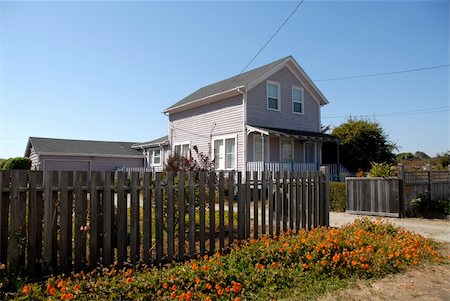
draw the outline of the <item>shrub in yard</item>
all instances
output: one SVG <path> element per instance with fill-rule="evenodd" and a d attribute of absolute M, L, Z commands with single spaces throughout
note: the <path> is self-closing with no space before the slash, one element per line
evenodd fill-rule
<path fill-rule="evenodd" d="M 23 157 L 16 157 L 14 158 L 10 158 L 4 161 L 2 165 L 2 169 L 5 170 L 13 170 L 17 169 L 28 170 L 31 168 L 31 161 L 29 158 Z"/>
<path fill-rule="evenodd" d="M 373 177 L 391 177 L 395 176 L 396 172 L 396 167 L 386 163 L 381 163 L 371 162 L 371 168 L 369 174 Z"/>
<path fill-rule="evenodd" d="M 330 182 L 329 185 L 330 189 L 329 193 L 330 203 L 330 210 L 333 211 L 340 212 L 344 212 L 346 207 L 346 187 L 345 183 L 341 182 Z"/>
<path fill-rule="evenodd" d="M 447 261 L 438 253 L 437 244 L 418 235 L 379 221 L 373 222 L 368 219 L 363 219 L 339 229 L 317 228 L 310 231 L 288 232 L 272 239 L 266 236 L 237 245 L 226 255 L 218 253 L 161 269 L 142 267 L 135 269 L 105 269 L 87 273 L 79 273 L 64 277 L 53 277 L 41 283 L 33 283 L 22 286 L 15 297 L 22 300 L 67 300 L 71 299 L 86 300 L 226 300 L 268 300 L 285 296 L 287 292 L 295 288 L 307 288 L 307 294 L 312 292 L 317 296 L 327 290 L 320 284 L 334 278 L 337 282 L 354 277 L 361 278 L 379 277 L 390 273 L 402 271 L 408 267 L 428 261 Z"/>

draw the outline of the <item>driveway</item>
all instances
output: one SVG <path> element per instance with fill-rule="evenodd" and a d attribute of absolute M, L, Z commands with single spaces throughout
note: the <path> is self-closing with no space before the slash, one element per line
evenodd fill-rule
<path fill-rule="evenodd" d="M 408 230 L 422 235 L 425 237 L 440 241 L 446 242 L 450 242 L 450 221 L 446 220 L 431 219 L 415 218 L 402 218 L 376 217 L 369 216 L 367 217 L 374 220 L 378 218 L 384 221 L 387 221 L 397 226 L 400 226 Z M 330 226 L 335 227 L 340 227 L 346 224 L 351 223 L 356 219 L 366 217 L 362 215 L 356 215 L 344 213 L 336 212 L 330 212 Z"/>

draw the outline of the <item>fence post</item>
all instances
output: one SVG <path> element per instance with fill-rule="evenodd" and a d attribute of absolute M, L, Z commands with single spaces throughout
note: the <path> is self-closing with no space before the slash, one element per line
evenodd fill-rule
<path fill-rule="evenodd" d="M 324 178 L 323 185 L 323 192 L 321 195 L 321 200 L 319 201 L 321 205 L 319 208 L 322 208 L 322 214 L 319 215 L 322 217 L 320 221 L 324 223 L 320 225 L 329 226 L 329 210 L 330 206 L 329 201 L 329 175 L 330 177 L 329 171 L 329 167 L 327 166 L 321 166 L 320 170 L 322 174 L 322 178 Z"/>
<path fill-rule="evenodd" d="M 399 193 L 398 192 L 399 208 L 399 217 L 401 218 L 405 216 L 404 197 L 403 190 L 404 192 L 404 166 L 402 163 L 398 163 L 397 168 L 398 187 Z"/>
<path fill-rule="evenodd" d="M 430 202 L 433 198 L 432 189 L 432 169 L 431 164 L 426 164 L 425 169 L 427 171 L 427 175 L 428 179 L 427 180 L 427 186 L 429 197 L 427 204 L 427 208 L 428 210 L 430 206 Z"/>

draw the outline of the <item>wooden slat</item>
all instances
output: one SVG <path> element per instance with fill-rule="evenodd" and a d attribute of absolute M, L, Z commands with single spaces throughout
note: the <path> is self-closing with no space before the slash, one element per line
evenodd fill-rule
<path fill-rule="evenodd" d="M 68 187 L 73 185 L 73 172 L 61 171 L 59 185 L 61 193 L 60 202 L 60 263 L 61 271 L 66 272 L 70 271 L 72 267 L 72 225 L 73 195 L 71 191 L 69 193 Z"/>
<path fill-rule="evenodd" d="M 219 175 L 219 245 L 220 250 L 223 250 L 225 245 L 225 230 L 224 201 L 224 172 L 220 170 Z"/>
<path fill-rule="evenodd" d="M 190 258 L 194 258 L 195 256 L 196 251 L 195 242 L 195 191 L 194 180 L 195 176 L 194 172 L 190 171 L 189 174 L 189 254 Z"/>
<path fill-rule="evenodd" d="M 158 172 L 155 179 L 155 196 L 156 206 L 155 210 L 156 220 L 156 263 L 160 264 L 163 256 L 163 246 L 164 242 L 163 231 L 163 203 L 161 182 L 162 180 L 162 174 Z"/>
<path fill-rule="evenodd" d="M 289 190 L 288 188 L 289 194 L 289 201 L 288 205 L 289 219 L 289 229 L 294 229 L 294 225 L 295 207 L 294 208 L 295 201 L 294 203 L 295 197 L 295 187 L 294 182 L 293 171 L 289 172 Z"/>
<path fill-rule="evenodd" d="M 308 211 L 307 204 L 307 184 L 308 186 L 307 179 L 307 173 L 302 171 L 301 176 L 301 228 L 306 229 L 307 227 L 307 209 Z"/>
<path fill-rule="evenodd" d="M 178 187 L 178 198 L 179 222 L 178 220 L 179 226 L 179 240 L 178 244 L 179 244 L 178 256 L 179 260 L 184 260 L 185 258 L 185 194 L 184 183 L 185 179 L 185 175 L 184 171 L 180 171 L 178 174 L 178 180 L 179 178 Z"/>
<path fill-rule="evenodd" d="M 261 204 L 262 208 L 261 213 L 262 214 L 261 219 L 261 231 L 262 235 L 266 234 L 266 206 L 267 178 L 267 173 L 263 171 L 261 174 Z"/>
<path fill-rule="evenodd" d="M 199 220 L 200 218 L 199 225 L 200 229 L 199 229 L 200 251 L 201 255 L 205 253 L 205 172 L 200 170 L 199 175 Z"/>
<path fill-rule="evenodd" d="M 117 261 L 120 267 L 127 261 L 127 252 L 128 240 L 127 217 L 127 200 L 125 196 L 124 188 L 125 180 L 127 176 L 127 173 L 121 171 L 117 173 Z"/>
<path fill-rule="evenodd" d="M 250 210 L 251 206 L 251 197 L 252 199 L 251 190 L 251 172 L 246 172 L 246 182 L 245 187 L 246 191 L 245 198 L 245 239 L 249 239 L 251 234 L 250 232 L 251 218 L 251 214 Z"/>
<path fill-rule="evenodd" d="M 175 215 L 174 214 L 174 192 L 173 188 L 174 178 L 173 171 L 169 171 L 167 174 L 167 256 L 168 260 L 172 260 L 174 255 L 174 233 L 175 229 L 174 222 Z"/>
<path fill-rule="evenodd" d="M 209 175 L 208 188 L 209 186 L 209 210 L 210 214 L 209 223 L 209 235 L 210 245 L 209 249 L 210 253 L 214 253 L 215 251 L 215 176 L 216 176 L 215 172 L 210 172 Z"/>
<path fill-rule="evenodd" d="M 79 171 L 75 171 L 74 192 L 74 199 L 75 203 L 74 207 L 75 213 L 75 224 L 74 239 L 75 247 L 74 254 L 75 258 L 74 263 L 74 267 L 76 272 L 86 269 L 86 235 L 88 231 L 86 223 L 86 212 L 87 202 L 83 195 L 82 186 L 86 184 L 87 176 L 86 172 Z"/>
<path fill-rule="evenodd" d="M 56 201 L 54 192 L 52 192 L 52 187 L 57 187 L 57 172 L 46 172 L 44 175 L 44 189 L 45 193 L 44 208 L 44 214 L 43 218 L 44 224 L 44 247 L 43 251 L 44 263 L 47 268 L 52 268 L 53 270 L 57 270 L 56 253 L 57 248 L 56 231 L 57 209 L 55 205 Z"/>
<path fill-rule="evenodd" d="M 143 177 L 143 237 L 143 260 L 146 265 L 150 264 L 151 260 L 151 254 L 150 249 L 151 251 L 152 234 L 151 211 L 151 192 L 150 187 L 152 178 L 152 174 L 149 172 L 144 172 Z M 173 201 L 172 206 L 173 208 Z"/>
<path fill-rule="evenodd" d="M 307 196 L 308 204 L 307 202 L 308 218 L 307 216 L 308 222 L 307 220 L 308 225 L 307 227 L 309 231 L 312 228 L 313 224 L 313 219 L 312 221 L 313 215 L 313 202 L 312 198 L 313 194 L 313 185 L 311 171 L 308 171 L 307 174 L 307 192 L 308 198 Z"/>
<path fill-rule="evenodd" d="M 99 238 L 100 240 L 99 234 L 100 228 L 99 230 L 100 207 L 100 201 L 98 197 L 97 185 L 101 185 L 100 172 L 94 171 L 90 175 L 91 180 L 90 187 L 90 233 L 89 242 L 90 260 L 90 264 L 91 268 L 96 267 L 99 260 Z"/>
<path fill-rule="evenodd" d="M 295 172 L 295 176 L 294 174 L 295 180 L 295 212 L 296 210 L 295 217 L 295 229 L 298 230 L 301 228 L 301 187 L 300 176 L 300 172 Z"/>
<path fill-rule="evenodd" d="M 23 272 L 23 269 L 25 261 L 26 237 L 26 192 L 21 190 L 21 188 L 26 188 L 27 184 L 27 172 L 24 170 L 13 170 L 11 173 L 11 214 L 9 238 L 10 236 L 9 245 L 10 265 L 10 269 L 15 275 L 19 272 Z"/>
<path fill-rule="evenodd" d="M 130 260 L 132 264 L 136 264 L 140 259 L 140 214 L 139 209 L 140 205 L 138 189 L 139 172 L 131 172 L 131 177 L 130 188 L 131 192 L 130 225 Z"/>
<path fill-rule="evenodd" d="M 9 225 L 8 221 L 9 217 L 10 192 L 3 191 L 3 189 L 10 187 L 10 171 L 0 171 L 0 263 L 6 266 L 8 258 L 8 239 Z"/>
<path fill-rule="evenodd" d="M 288 216 L 289 218 L 288 203 L 288 183 L 287 185 L 288 179 L 287 173 L 286 170 L 283 174 L 282 197 L 282 231 L 284 232 L 288 230 L 287 226 Z"/>
<path fill-rule="evenodd" d="M 315 209 L 316 210 L 315 217 L 315 226 L 317 227 L 321 225 L 320 218 L 320 205 L 321 201 L 320 190 L 320 172 L 318 171 L 316 172 L 315 173 L 315 196 L 314 200 L 316 204 Z"/>
<path fill-rule="evenodd" d="M 280 172 L 278 171 L 277 170 L 276 174 L 275 203 L 276 226 L 276 235 L 278 236 L 280 235 L 280 231 L 281 215 L 282 214 L 281 207 L 282 197 L 281 199 L 280 179 Z"/>
<path fill-rule="evenodd" d="M 273 232 L 274 224 L 273 226 L 274 221 L 274 217 L 275 203 L 273 185 L 273 176 L 272 172 L 268 172 L 268 179 L 269 181 L 268 186 L 269 184 L 268 194 L 269 208 L 268 212 L 269 216 L 268 218 L 269 222 L 269 235 L 273 237 Z"/>
<path fill-rule="evenodd" d="M 233 219 L 233 207 L 234 187 L 234 173 L 232 170 L 228 175 L 228 243 L 230 246 L 233 242 L 233 234 L 234 230 Z"/>
<path fill-rule="evenodd" d="M 105 177 L 104 184 L 102 208 L 103 228 L 103 237 L 102 258 L 103 266 L 108 267 L 114 262 L 114 251 L 112 241 L 113 233 L 113 224 L 114 204 L 113 195 L 111 192 L 114 176 L 111 172 L 105 172 Z"/>
<path fill-rule="evenodd" d="M 245 235 L 245 214 L 244 193 L 244 186 L 242 183 L 242 172 L 238 172 L 238 178 L 237 182 L 238 188 L 238 240 L 240 240 L 244 239 Z"/>
<path fill-rule="evenodd" d="M 258 173 L 256 170 L 253 174 L 254 183 L 253 188 L 253 198 L 252 196 L 253 203 L 253 217 L 254 221 L 253 225 L 254 229 L 253 234 L 254 239 L 257 239 L 259 234 L 258 231 L 258 208 L 259 204 L 258 189 L 259 188 L 258 181 L 259 183 L 258 177 Z"/>
<path fill-rule="evenodd" d="M 28 264 L 27 268 L 29 276 L 33 277 L 41 273 L 42 245 L 42 229 L 43 207 L 43 196 L 41 191 L 37 191 L 36 186 L 43 186 L 43 172 L 31 171 L 29 173 L 29 195 L 28 218 Z M 2 208 L 1 204 L 2 201 L 0 192 L 0 213 L 3 208 Z M 0 175 L 0 188 L 2 185 L 2 175 Z M 2 218 L 0 214 L 0 219 Z"/>

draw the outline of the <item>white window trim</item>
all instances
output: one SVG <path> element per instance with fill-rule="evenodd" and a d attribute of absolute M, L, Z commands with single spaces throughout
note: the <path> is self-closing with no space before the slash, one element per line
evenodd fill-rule
<path fill-rule="evenodd" d="M 154 148 L 152 149 L 148 149 L 147 152 L 148 158 L 147 163 L 148 161 L 149 166 L 161 166 L 162 164 L 163 159 L 162 155 L 163 153 L 162 148 Z M 154 162 L 154 155 L 153 157 L 152 153 L 157 150 L 161 151 L 160 152 L 160 163 L 156 164 Z"/>
<path fill-rule="evenodd" d="M 292 86 L 292 91 L 291 95 L 292 99 L 292 113 L 302 115 L 304 115 L 305 108 L 304 105 L 304 88 L 302 87 L 296 86 Z M 302 91 L 301 96 L 302 94 L 302 98 L 300 102 L 294 101 L 294 95 L 293 97 L 294 91 L 294 90 L 298 90 Z M 302 108 L 302 112 L 295 112 L 294 109 L 294 103 L 300 103 Z"/>
<path fill-rule="evenodd" d="M 288 163 L 282 161 L 283 156 L 282 151 L 282 145 L 283 145 L 282 141 L 291 141 L 291 146 L 292 158 L 292 162 L 296 161 L 295 160 L 294 155 L 294 139 L 292 139 L 280 137 L 279 142 L 279 162 L 282 163 Z"/>
<path fill-rule="evenodd" d="M 228 135 L 214 136 L 210 139 L 212 139 L 211 143 L 212 147 L 212 153 L 213 159 L 214 161 L 215 148 L 214 141 L 217 140 L 223 140 L 224 142 L 224 151 L 225 149 L 225 139 L 235 138 L 235 161 L 234 168 L 224 168 L 223 170 L 237 170 L 238 156 L 238 134 L 230 134 Z M 224 157 L 226 154 L 227 153 L 224 153 Z M 218 170 L 222 170 L 223 169 L 216 169 Z M 225 156 L 224 159 L 225 161 Z"/>
<path fill-rule="evenodd" d="M 266 136 L 265 139 L 265 144 L 266 148 L 264 153 L 266 158 L 262 158 L 264 159 L 262 161 L 266 162 L 270 162 L 270 152 L 269 154 L 270 148 L 270 142 L 269 136 Z M 257 133 L 253 135 L 253 154 L 252 161 L 257 162 L 255 158 L 256 157 L 256 153 L 255 149 L 256 141 L 257 139 L 261 139 L 261 134 L 257 134 Z M 267 161 L 266 159 L 267 157 Z"/>
<path fill-rule="evenodd" d="M 306 163 L 306 144 L 313 144 L 314 146 L 314 162 L 312 163 L 317 163 L 317 143 L 312 141 L 305 141 L 303 144 L 303 162 Z"/>
<path fill-rule="evenodd" d="M 267 82 L 266 80 L 266 106 L 267 110 L 276 111 L 281 111 L 281 87 L 279 82 L 276 82 L 268 80 Z M 269 107 L 269 99 L 268 86 L 269 84 L 274 85 L 276 85 L 278 88 L 278 109 L 274 109 Z"/>
<path fill-rule="evenodd" d="M 175 153 L 175 148 L 176 146 L 180 146 L 180 150 L 182 153 L 182 146 L 187 144 L 190 151 L 191 147 L 191 142 L 189 141 L 182 141 L 184 142 L 180 142 L 174 143 L 173 148 L 173 153 Z"/>

